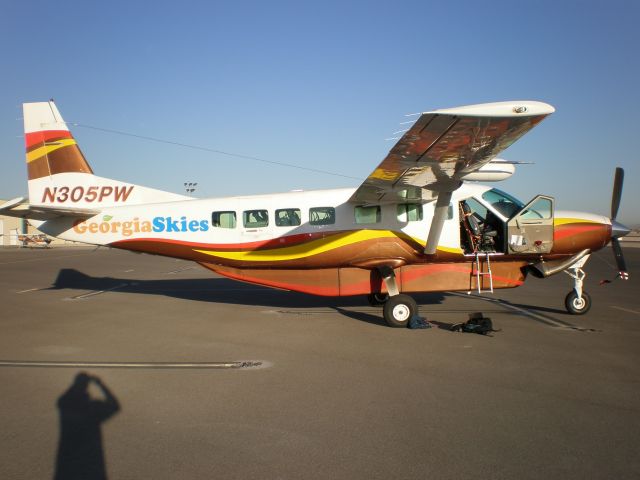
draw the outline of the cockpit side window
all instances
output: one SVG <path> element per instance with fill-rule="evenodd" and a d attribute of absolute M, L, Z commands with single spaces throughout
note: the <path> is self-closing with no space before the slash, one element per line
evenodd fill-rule
<path fill-rule="evenodd" d="M 478 221 L 484 222 L 487 216 L 488 211 L 486 207 L 477 200 L 472 197 L 465 200 L 466 204 L 469 206 L 471 211 Z"/>
<path fill-rule="evenodd" d="M 542 197 L 537 200 L 527 208 L 527 210 L 520 215 L 519 218 L 528 219 L 547 219 L 552 218 L 553 214 L 553 205 L 552 200 Z"/>
<path fill-rule="evenodd" d="M 510 218 L 524 207 L 524 203 L 508 194 L 496 188 L 489 190 L 482 194 L 482 199 L 489 203 L 492 207 L 506 218 Z"/>

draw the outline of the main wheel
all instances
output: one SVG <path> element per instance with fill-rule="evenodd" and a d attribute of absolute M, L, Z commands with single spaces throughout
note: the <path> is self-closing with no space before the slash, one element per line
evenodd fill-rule
<path fill-rule="evenodd" d="M 366 296 L 370 306 L 381 306 L 385 304 L 388 300 L 389 299 L 389 295 L 385 293 L 373 293 Z"/>
<path fill-rule="evenodd" d="M 401 294 L 395 296 L 389 297 L 388 301 L 384 304 L 383 312 L 386 323 L 391 327 L 397 328 L 406 327 L 413 316 L 417 314 L 418 310 L 417 304 L 413 298 L 407 295 Z"/>
<path fill-rule="evenodd" d="M 587 313 L 591 307 L 591 299 L 588 293 L 583 290 L 581 298 L 579 298 L 575 290 L 571 290 L 565 299 L 565 306 L 567 311 L 571 314 L 577 315 L 581 315 Z"/>

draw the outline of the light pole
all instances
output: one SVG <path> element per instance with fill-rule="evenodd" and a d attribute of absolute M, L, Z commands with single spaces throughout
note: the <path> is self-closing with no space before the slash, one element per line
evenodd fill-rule
<path fill-rule="evenodd" d="M 190 182 L 186 182 L 184 183 L 185 191 L 190 194 L 194 192 L 196 188 L 197 184 L 197 183 Z"/>

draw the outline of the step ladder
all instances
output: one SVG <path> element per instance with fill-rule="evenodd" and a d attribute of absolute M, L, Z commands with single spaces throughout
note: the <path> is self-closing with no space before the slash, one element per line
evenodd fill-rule
<path fill-rule="evenodd" d="M 477 293 L 480 294 L 484 292 L 494 293 L 493 286 L 492 271 L 491 269 L 490 256 L 488 252 L 475 252 L 475 271 L 471 273 L 475 275 L 476 279 Z M 489 290 L 483 290 L 483 283 L 482 278 L 488 275 L 489 283 Z M 480 261 L 480 256 L 484 256 L 483 262 L 487 267 L 487 271 L 483 271 Z"/>

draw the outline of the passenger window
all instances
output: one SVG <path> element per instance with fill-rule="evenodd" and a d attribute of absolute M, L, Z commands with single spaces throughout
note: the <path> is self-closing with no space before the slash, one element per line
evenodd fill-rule
<path fill-rule="evenodd" d="M 212 226 L 220 228 L 229 228 L 231 229 L 236 228 L 236 211 L 219 211 L 212 213 Z"/>
<path fill-rule="evenodd" d="M 398 220 L 402 222 L 419 221 L 423 221 L 423 210 L 421 204 L 398 204 L 397 207 L 397 216 Z"/>
<path fill-rule="evenodd" d="M 327 225 L 335 223 L 335 209 L 332 207 L 315 207 L 309 209 L 309 223 L 312 225 Z"/>
<path fill-rule="evenodd" d="M 243 212 L 243 223 L 245 228 L 255 228 L 264 227 L 268 226 L 268 214 L 267 210 L 251 210 Z"/>
<path fill-rule="evenodd" d="M 381 206 L 355 206 L 355 220 L 357 224 L 370 224 L 379 223 L 381 220 Z"/>
<path fill-rule="evenodd" d="M 301 224 L 301 220 L 300 209 L 279 209 L 275 211 L 275 220 L 276 226 L 298 226 Z"/>

